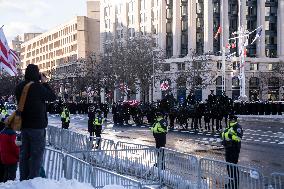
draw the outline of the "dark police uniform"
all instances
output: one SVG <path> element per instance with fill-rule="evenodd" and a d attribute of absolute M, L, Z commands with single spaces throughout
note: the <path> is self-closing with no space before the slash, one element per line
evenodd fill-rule
<path fill-rule="evenodd" d="M 229 124 L 222 133 L 221 135 L 223 142 L 223 143 L 225 150 L 225 156 L 226 162 L 236 164 L 238 163 L 239 155 L 241 147 L 241 140 L 243 135 L 243 131 L 242 127 L 238 124 L 237 119 L 237 117 L 233 115 L 230 115 L 229 120 Z M 231 188 L 238 189 L 239 187 L 239 171 L 237 167 L 228 165 L 227 168 L 228 174 L 231 179 L 230 180 L 228 184 L 226 184 L 226 188 Z"/>
<path fill-rule="evenodd" d="M 69 128 L 70 118 L 70 113 L 68 109 L 67 108 L 63 108 L 63 110 L 61 114 L 62 127 L 63 129 L 67 129 Z"/>
<path fill-rule="evenodd" d="M 103 125 L 105 120 L 104 116 L 103 116 L 101 111 L 98 111 L 98 115 L 95 118 L 93 122 L 95 134 L 96 136 L 96 148 L 98 148 L 100 143 L 102 130 L 102 125 Z"/>
<path fill-rule="evenodd" d="M 157 116 L 155 121 L 153 125 L 153 127 L 151 127 L 151 131 L 153 132 L 153 135 L 155 139 L 156 144 L 156 148 L 165 147 L 166 141 L 166 135 L 168 130 L 167 121 L 163 118 L 162 114 L 157 113 Z"/>

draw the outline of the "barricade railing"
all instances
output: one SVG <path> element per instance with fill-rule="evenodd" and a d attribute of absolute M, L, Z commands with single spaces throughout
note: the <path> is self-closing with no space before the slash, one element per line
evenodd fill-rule
<path fill-rule="evenodd" d="M 208 189 L 220 189 L 218 188 L 235 189 L 247 188 L 252 189 L 264 189 L 264 179 L 262 174 L 256 169 L 234 164 L 229 163 L 222 161 L 215 160 L 203 158 L 199 160 L 199 183 L 198 185 L 200 189 L 205 183 L 208 187 Z"/>
<path fill-rule="evenodd" d="M 62 129 L 57 127 L 48 127 L 47 132 L 48 143 L 56 148 L 72 154 L 73 156 L 91 164 L 91 165 L 114 171 L 121 174 L 132 176 L 143 180 L 143 184 L 162 184 L 174 188 L 183 188 L 216 189 L 220 188 L 235 189 L 240 188 L 261 189 L 265 188 L 264 178 L 262 174 L 259 170 L 252 168 L 235 164 L 231 164 L 226 162 L 205 158 L 198 160 L 195 156 L 188 154 L 165 148 L 157 149 L 150 146 L 125 142 L 119 142 L 115 143 L 111 140 L 101 138 L 89 137 L 85 135 L 66 130 L 62 131 Z M 274 189 L 278 189 L 283 188 L 283 173 L 273 173 L 269 179 L 270 186 Z M 97 142 L 100 145 L 96 146 Z"/>
<path fill-rule="evenodd" d="M 158 169 L 158 163 L 157 156 L 158 152 L 156 148 L 150 147 L 152 148 L 136 149 L 132 149 L 110 150 L 82 151 L 74 152 L 70 154 L 85 161 L 91 164 L 91 165 L 108 169 L 124 175 L 133 176 L 139 179 L 142 179 L 144 184 L 159 184 L 160 179 L 160 173 Z"/>
<path fill-rule="evenodd" d="M 59 179 L 64 177 L 64 168 L 63 170 L 64 162 L 64 154 L 60 151 L 52 149 L 46 148 L 44 153 L 43 162 L 43 166 L 45 171 L 46 177 L 55 180 L 59 180 Z"/>
<path fill-rule="evenodd" d="M 90 137 L 86 135 L 78 133 L 68 130 L 52 126 L 48 126 L 50 127 L 47 127 L 47 143 L 57 149 L 64 150 L 62 151 L 68 152 L 90 150 L 94 148 L 97 142 L 98 142 L 98 149 L 105 150 L 113 150 L 115 149 L 115 145 L 114 141 L 108 139 L 100 138 Z"/>
<path fill-rule="evenodd" d="M 159 152 L 159 160 L 160 164 L 159 166 L 161 169 L 161 179 L 163 180 L 163 184 L 173 188 L 196 188 L 198 183 L 198 160 L 195 156 L 169 149 L 165 148 L 161 148 Z"/>
<path fill-rule="evenodd" d="M 118 141 L 115 146 L 116 146 L 115 148 L 116 150 L 125 149 L 139 149 L 148 148 L 152 148 L 153 146 L 138 144 L 133 143 L 125 142 Z"/>
<path fill-rule="evenodd" d="M 284 173 L 272 173 L 271 176 L 270 180 L 271 178 L 269 189 L 283 189 L 284 187 Z"/>
<path fill-rule="evenodd" d="M 69 154 L 65 154 L 61 151 L 55 150 L 48 148 L 46 148 L 44 157 L 43 166 L 45 170 L 47 178 L 51 179 L 58 180 L 62 178 L 71 179 L 75 179 L 80 182 L 89 183 L 96 188 L 101 188 L 107 185 L 122 185 L 124 188 L 131 189 L 137 188 L 140 189 L 142 188 L 142 184 L 138 181 L 129 177 L 124 176 L 101 168 L 95 167 L 86 162 L 75 157 Z"/>

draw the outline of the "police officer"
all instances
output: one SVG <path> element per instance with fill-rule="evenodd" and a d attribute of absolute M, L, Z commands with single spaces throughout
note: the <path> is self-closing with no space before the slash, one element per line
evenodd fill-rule
<path fill-rule="evenodd" d="M 222 142 L 224 146 L 225 150 L 225 160 L 230 163 L 237 164 L 241 147 L 241 140 L 243 135 L 243 131 L 237 120 L 237 116 L 233 115 L 229 115 L 229 124 L 221 134 Z M 225 185 L 226 187 L 224 188 L 232 189 L 230 188 L 238 189 L 239 187 L 239 171 L 237 167 L 236 166 L 228 165 L 227 168 L 228 174 L 231 179 L 230 179 L 229 183 Z"/>
<path fill-rule="evenodd" d="M 4 123 L 4 120 L 8 117 L 8 113 L 5 107 L 6 106 L 4 106 L 0 107 L 1 120 L 2 118 Z"/>
<path fill-rule="evenodd" d="M 162 113 L 160 112 L 158 112 L 154 115 L 156 115 L 156 118 L 154 122 L 153 127 L 151 127 L 151 131 L 153 132 L 153 135 L 155 139 L 156 144 L 156 148 L 158 149 L 162 147 L 165 147 L 166 143 L 166 135 L 168 130 L 168 126 L 167 122 L 164 118 Z M 161 163 L 162 169 L 166 168 L 165 167 L 164 160 L 164 155 L 163 151 L 158 151 L 157 156 L 158 161 L 161 156 L 162 165 Z M 157 166 L 157 164 L 154 165 Z"/>
<path fill-rule="evenodd" d="M 67 129 L 69 128 L 70 118 L 70 113 L 67 107 L 65 105 L 61 114 L 62 127 L 63 129 Z"/>
<path fill-rule="evenodd" d="M 102 126 L 104 123 L 105 119 L 101 110 L 97 110 L 97 115 L 94 120 L 93 122 L 95 134 L 96 136 L 96 149 L 100 148 L 99 147 L 100 141 L 101 140 Z"/>
<path fill-rule="evenodd" d="M 95 107 L 94 105 L 90 105 L 88 109 L 88 131 L 90 135 L 90 142 L 92 139 L 93 136 L 94 138 L 94 132 L 95 132 L 93 124 L 94 120 L 96 116 L 95 113 L 96 115 Z"/>
<path fill-rule="evenodd" d="M 163 114 L 161 112 L 157 112 L 155 121 L 153 125 L 153 127 L 151 127 L 151 131 L 153 132 L 153 135 L 155 139 L 156 144 L 156 148 L 159 149 L 161 147 L 165 147 L 166 141 L 166 135 L 168 130 L 168 126 L 167 121 L 163 118 Z"/>

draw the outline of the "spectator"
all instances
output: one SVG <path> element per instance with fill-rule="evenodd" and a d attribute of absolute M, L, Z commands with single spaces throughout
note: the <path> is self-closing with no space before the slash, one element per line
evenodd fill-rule
<path fill-rule="evenodd" d="M 0 156 L 0 182 L 4 182 L 4 179 L 5 169 L 4 165 L 1 160 L 1 154 Z M 4 131 L 5 127 L 5 125 L 3 121 L 2 120 L 1 113 L 0 115 L 0 134 Z"/>
<path fill-rule="evenodd" d="M 56 101 L 56 96 L 47 83 L 47 79 L 43 74 L 39 73 L 38 66 L 31 64 L 27 66 L 25 73 L 25 80 L 18 85 L 15 92 L 16 98 L 18 102 L 20 98 L 22 91 L 25 85 L 30 82 L 34 82 L 31 86 L 28 92 L 27 97 L 22 114 L 22 126 L 21 133 L 22 145 L 20 149 L 20 180 L 32 179 L 40 176 L 40 169 L 42 164 L 43 156 L 45 145 L 45 133 L 46 133 L 45 129 L 48 123 L 47 117 L 46 106 L 45 101 Z"/>
<path fill-rule="evenodd" d="M 19 160 L 19 148 L 16 144 L 15 142 L 16 140 L 16 132 L 12 130 L 12 128 L 7 127 L 3 129 L 0 134 L 0 157 L 2 165 L 2 170 L 4 166 L 4 175 L 2 172 L 2 182 L 5 182 L 9 180 L 15 180 L 16 176 L 17 164 Z"/>

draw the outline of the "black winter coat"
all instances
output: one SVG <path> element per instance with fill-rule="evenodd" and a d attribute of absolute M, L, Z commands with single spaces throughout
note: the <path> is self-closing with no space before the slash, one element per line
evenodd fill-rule
<path fill-rule="evenodd" d="M 24 109 L 22 113 L 22 128 L 42 129 L 47 127 L 48 122 L 47 117 L 46 105 L 45 101 L 54 101 L 56 100 L 56 96 L 48 84 L 44 83 L 42 84 L 38 82 L 34 82 L 30 87 L 24 107 Z M 22 81 L 16 88 L 15 93 L 17 101 L 18 102 L 19 102 L 23 88 L 29 82 L 27 81 Z"/>

